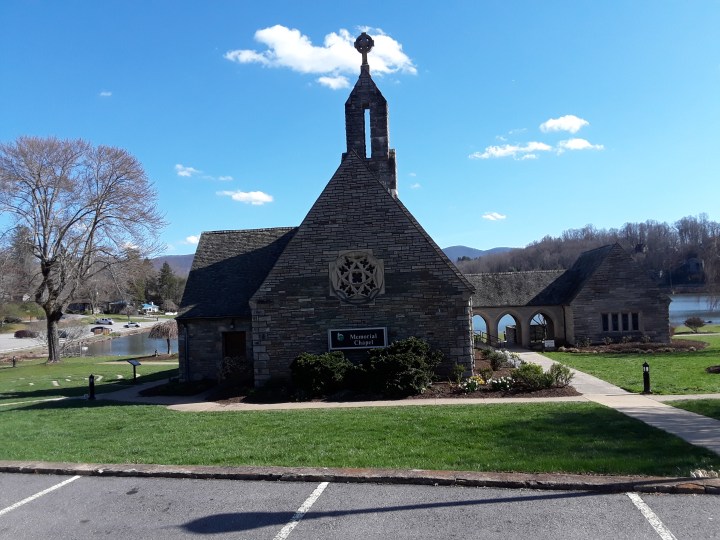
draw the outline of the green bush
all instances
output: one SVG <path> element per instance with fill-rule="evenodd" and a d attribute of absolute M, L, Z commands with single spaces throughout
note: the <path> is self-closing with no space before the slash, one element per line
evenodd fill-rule
<path fill-rule="evenodd" d="M 705 326 L 705 321 L 699 317 L 696 316 L 687 318 L 684 322 L 684 325 L 691 329 L 695 333 L 697 333 L 699 329 Z"/>
<path fill-rule="evenodd" d="M 328 394 L 343 388 L 347 374 L 353 369 L 353 364 L 345 358 L 342 352 L 337 351 L 316 355 L 302 352 L 290 365 L 291 374 L 294 385 L 309 396 L 319 396 Z"/>
<path fill-rule="evenodd" d="M 568 367 L 562 364 L 554 363 L 551 367 L 548 372 L 549 377 L 552 379 L 552 386 L 557 387 L 565 387 L 569 385 L 574 375 Z"/>
<path fill-rule="evenodd" d="M 529 391 L 538 390 L 551 387 L 554 382 L 552 376 L 548 373 L 544 373 L 542 367 L 536 364 L 526 363 L 519 367 L 512 373 L 513 387 L 520 390 Z"/>
<path fill-rule="evenodd" d="M 366 368 L 371 389 L 392 398 L 399 398 L 420 393 L 432 383 L 435 370 L 442 360 L 442 353 L 432 350 L 426 341 L 413 337 L 402 340 L 396 341 L 386 348 L 371 350 Z"/>

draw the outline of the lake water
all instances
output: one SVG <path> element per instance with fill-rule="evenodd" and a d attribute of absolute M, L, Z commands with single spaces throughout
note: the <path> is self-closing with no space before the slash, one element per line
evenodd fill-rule
<path fill-rule="evenodd" d="M 111 339 L 87 343 L 88 350 L 84 354 L 92 356 L 115 356 L 132 355 L 139 356 L 152 355 L 156 350 L 162 354 L 167 353 L 167 341 L 164 339 L 148 339 L 148 333 L 137 333 Z M 178 352 L 178 345 L 177 338 L 171 341 L 171 352 L 175 353 Z"/>
<path fill-rule="evenodd" d="M 670 321 L 671 325 L 676 326 L 681 325 L 687 318 L 695 316 L 699 317 L 704 321 L 712 321 L 716 324 L 720 323 L 720 306 L 712 307 L 710 297 L 706 295 L 692 295 L 685 294 L 681 295 L 670 295 L 671 300 L 670 309 Z"/>

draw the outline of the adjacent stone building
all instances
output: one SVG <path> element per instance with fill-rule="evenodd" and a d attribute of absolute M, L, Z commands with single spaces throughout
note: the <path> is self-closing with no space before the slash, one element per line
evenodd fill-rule
<path fill-rule="evenodd" d="M 669 297 L 658 288 L 619 244 L 600 247 L 582 254 L 568 271 L 545 271 L 477 274 L 466 276 L 477 288 L 472 300 L 474 315 L 481 316 L 487 325 L 486 340 L 497 342 L 499 320 L 509 314 L 516 320 L 509 333 L 512 337 L 510 341 L 527 348 L 544 340 L 552 340 L 557 345 L 575 344 L 579 342 L 601 343 L 608 338 L 616 342 L 624 338 L 635 340 L 645 338 L 655 342 L 669 342 Z"/>
<path fill-rule="evenodd" d="M 361 74 L 345 105 L 347 149 L 335 173 L 298 228 L 208 232 L 201 236 L 181 306 L 179 344 L 181 377 L 186 380 L 223 377 L 226 372 L 243 373 L 257 385 L 289 377 L 289 365 L 298 354 L 342 350 L 350 359 L 359 360 L 372 348 L 412 336 L 419 336 L 444 353 L 445 361 L 441 369 L 447 372 L 457 363 L 471 373 L 473 360 L 470 298 L 475 288 L 454 266 L 397 197 L 395 151 L 389 148 L 387 103 L 371 77 L 367 57 L 374 43 L 364 32 L 355 43 L 362 56 Z M 370 148 L 366 148 L 366 130 L 369 130 Z"/>

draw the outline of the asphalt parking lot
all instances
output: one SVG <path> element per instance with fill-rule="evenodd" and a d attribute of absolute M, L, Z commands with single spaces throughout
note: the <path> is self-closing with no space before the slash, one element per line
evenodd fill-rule
<path fill-rule="evenodd" d="M 478 538 L 591 539 L 603 538 L 624 539 L 720 538 L 720 496 L 613 494 L 436 486 L 180 479 L 158 478 L 0 474 L 0 537 L 19 539 L 52 538 L 56 539 L 107 538 L 141 539 L 188 538 L 204 535 L 219 539 L 358 539 Z"/>

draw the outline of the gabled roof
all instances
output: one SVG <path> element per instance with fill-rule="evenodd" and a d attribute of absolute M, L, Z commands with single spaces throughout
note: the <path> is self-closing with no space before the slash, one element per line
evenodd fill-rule
<path fill-rule="evenodd" d="M 430 258 L 435 257 L 443 271 L 449 276 L 448 285 L 474 292 L 474 287 L 441 250 L 402 203 L 388 191 L 385 185 L 367 165 L 365 159 L 351 151 L 344 154 L 341 164 L 309 211 L 292 239 L 269 274 L 265 283 L 255 296 L 254 301 L 262 298 L 275 279 L 280 279 L 289 272 L 296 273 L 298 268 L 309 269 L 328 262 L 321 262 L 318 258 L 323 252 L 357 247 L 357 243 L 373 245 L 366 239 L 379 236 L 391 237 L 398 254 L 410 249 L 424 251 Z M 365 240 L 359 240 L 358 234 L 367 235 Z"/>
<path fill-rule="evenodd" d="M 556 280 L 566 272 L 563 270 L 552 270 L 548 271 L 536 271 L 512 272 L 469 274 L 465 276 L 475 286 L 476 292 L 472 298 L 472 306 L 477 307 L 490 307 L 521 306 L 528 305 Z"/>
<path fill-rule="evenodd" d="M 571 303 L 588 281 L 612 252 L 618 250 L 625 253 L 618 243 L 604 246 L 582 253 L 571 267 L 545 290 L 541 292 L 535 300 L 538 305 L 566 305 Z"/>
<path fill-rule="evenodd" d="M 181 303 L 179 319 L 226 317 L 251 317 L 251 312 L 248 301 L 258 288 L 298 228 L 270 228 L 246 230 L 205 232 L 201 235 Z"/>
<path fill-rule="evenodd" d="M 477 291 L 472 300 L 475 307 L 483 307 L 561 305 L 569 305 L 612 252 L 625 252 L 618 243 L 604 246 L 582 253 L 569 270 L 474 274 L 466 276 L 476 286 Z"/>

